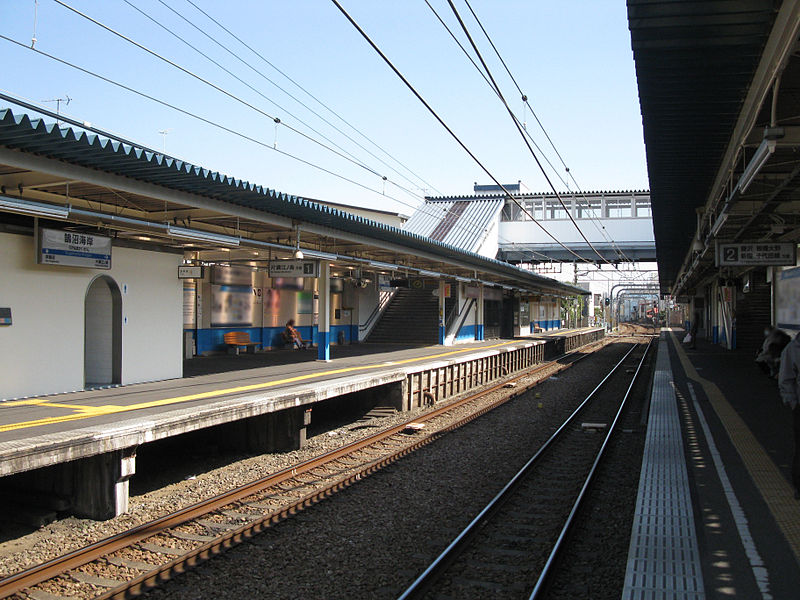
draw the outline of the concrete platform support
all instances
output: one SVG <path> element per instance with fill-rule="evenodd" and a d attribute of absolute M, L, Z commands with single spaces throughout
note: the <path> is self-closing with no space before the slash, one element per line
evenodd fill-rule
<path fill-rule="evenodd" d="M 111 452 L 69 463 L 73 465 L 72 481 L 73 485 L 72 506 L 74 515 L 99 520 L 106 520 L 129 511 L 129 479 L 135 472 L 136 457 L 134 448 Z"/>
<path fill-rule="evenodd" d="M 304 407 L 298 407 L 267 415 L 270 417 L 267 428 L 269 444 L 272 450 L 295 450 L 306 446 L 307 427 L 311 422 L 311 410 Z"/>
<path fill-rule="evenodd" d="M 65 511 L 77 517 L 99 520 L 107 520 L 127 512 L 129 508 L 129 479 L 135 473 L 136 459 L 136 447 L 131 447 L 22 473 L 8 480 L 10 495 L 30 498 L 33 506 L 58 506 L 58 512 Z"/>
<path fill-rule="evenodd" d="M 390 407 L 400 411 L 406 411 L 411 409 L 407 399 L 407 394 L 405 390 L 406 381 L 400 381 L 398 382 L 381 385 L 358 393 L 359 399 L 362 405 L 368 409 L 374 407 Z"/>
<path fill-rule="evenodd" d="M 311 409 L 306 407 L 298 407 L 244 419 L 219 427 L 219 442 L 222 446 L 254 454 L 300 449 L 306 445 L 306 428 L 311 422 Z"/>

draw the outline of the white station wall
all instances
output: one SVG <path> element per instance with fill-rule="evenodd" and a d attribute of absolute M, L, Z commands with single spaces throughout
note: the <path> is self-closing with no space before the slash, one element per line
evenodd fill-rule
<path fill-rule="evenodd" d="M 33 236 L 0 234 L 0 307 L 11 307 L 13 325 L 0 327 L 0 400 L 83 389 L 84 382 L 84 316 L 86 293 L 93 279 L 99 275 L 111 277 L 119 287 L 122 297 L 122 384 L 182 377 L 182 284 L 177 278 L 177 270 L 182 258 L 177 255 L 113 247 L 111 271 L 36 264 Z"/>

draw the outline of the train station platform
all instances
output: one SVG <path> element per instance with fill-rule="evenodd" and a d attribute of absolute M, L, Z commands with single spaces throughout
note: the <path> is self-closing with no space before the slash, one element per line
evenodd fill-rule
<path fill-rule="evenodd" d="M 792 414 L 781 403 L 776 381 L 759 371 L 751 351 L 730 351 L 699 339 L 695 350 L 682 346 L 683 330 L 662 330 L 653 382 L 646 442 L 623 599 L 796 598 L 800 587 L 800 501 L 796 500 L 789 478 L 793 452 Z"/>
<path fill-rule="evenodd" d="M 547 341 L 523 338 L 512 340 L 494 340 L 449 346 L 416 347 L 366 344 L 333 347 L 333 361 L 317 361 L 313 349 L 197 358 L 186 362 L 186 378 L 13 400 L 0 402 L 0 477 L 13 476 L 35 490 L 69 498 L 74 514 L 102 520 L 127 511 L 129 478 L 135 473 L 136 450 L 140 445 L 203 429 L 214 429 L 230 445 L 254 453 L 302 447 L 315 403 L 352 394 L 355 401 L 373 402 L 403 410 L 434 403 L 511 374 L 543 360 Z M 603 337 L 604 330 L 565 332 L 565 337 L 586 341 Z"/>

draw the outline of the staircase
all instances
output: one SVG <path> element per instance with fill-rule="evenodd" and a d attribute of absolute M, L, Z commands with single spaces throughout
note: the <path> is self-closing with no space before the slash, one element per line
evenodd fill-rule
<path fill-rule="evenodd" d="M 432 295 L 431 290 L 419 290 L 407 288 L 399 288 L 384 312 L 380 320 L 375 326 L 365 341 L 369 343 L 387 343 L 433 345 L 438 344 L 438 299 Z"/>
<path fill-rule="evenodd" d="M 745 294 L 739 293 L 736 304 L 737 350 L 754 353 L 762 345 L 764 338 L 763 329 L 771 323 L 771 284 L 766 281 L 766 272 L 762 269 L 756 269 L 751 274 L 751 291 Z"/>

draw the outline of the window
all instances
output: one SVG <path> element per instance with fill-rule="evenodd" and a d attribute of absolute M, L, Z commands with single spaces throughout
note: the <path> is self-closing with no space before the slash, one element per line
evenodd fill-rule
<path fill-rule="evenodd" d="M 636 217 L 652 217 L 651 203 L 649 198 L 645 199 L 641 198 L 635 200 L 636 212 Z"/>
<path fill-rule="evenodd" d="M 629 196 L 624 198 L 610 198 L 606 200 L 607 216 L 611 218 L 619 218 L 632 217 L 632 200 Z"/>
<path fill-rule="evenodd" d="M 547 208 L 547 219 L 568 219 L 568 213 L 557 199 L 554 200 L 548 200 L 546 204 Z"/>
<path fill-rule="evenodd" d="M 575 199 L 576 212 L 577 218 L 583 219 L 598 218 L 602 216 L 602 204 L 600 198 L 579 198 L 581 197 Z"/>

